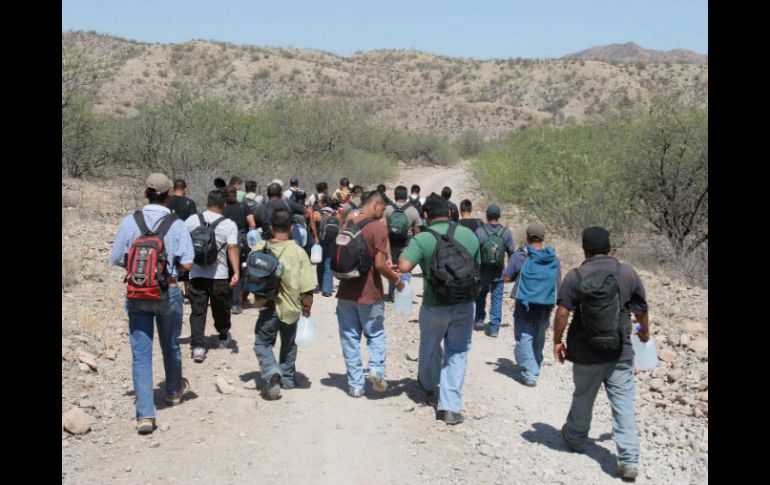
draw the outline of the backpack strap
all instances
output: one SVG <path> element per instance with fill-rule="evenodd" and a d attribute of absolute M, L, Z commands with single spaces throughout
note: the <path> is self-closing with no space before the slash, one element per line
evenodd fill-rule
<path fill-rule="evenodd" d="M 221 217 L 219 218 L 209 225 L 209 226 L 211 230 L 215 230 L 216 226 L 225 219 L 227 219 L 223 216 L 219 216 Z"/>
<path fill-rule="evenodd" d="M 373 217 L 366 217 L 358 223 L 356 224 L 358 225 L 360 230 L 362 231 L 365 226 L 371 222 L 375 221 Z"/>
<path fill-rule="evenodd" d="M 449 223 L 449 227 L 445 235 L 450 239 L 454 239 L 455 230 L 456 230 L 458 223 L 451 221 Z"/>
<path fill-rule="evenodd" d="M 202 213 L 199 213 L 198 216 L 200 224 L 200 226 L 204 226 L 207 224 L 204 218 Z"/>
<path fill-rule="evenodd" d="M 145 221 L 143 213 L 140 209 L 134 212 L 134 219 L 142 234 L 147 234 L 151 232 Z"/>
<path fill-rule="evenodd" d="M 162 218 L 161 221 L 156 230 L 160 236 L 162 240 L 170 229 L 170 228 L 176 220 L 179 220 L 178 216 L 174 213 L 170 213 Z"/>
<path fill-rule="evenodd" d="M 483 224 L 482 227 L 488 239 L 493 233 L 491 234 L 489 231 L 489 225 L 487 224 Z"/>

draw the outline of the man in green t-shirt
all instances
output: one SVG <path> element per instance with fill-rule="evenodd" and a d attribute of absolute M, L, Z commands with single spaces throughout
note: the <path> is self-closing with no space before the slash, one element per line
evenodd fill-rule
<path fill-rule="evenodd" d="M 259 362 L 261 375 L 267 382 L 261 393 L 265 399 L 272 400 L 281 398 L 281 388 L 291 389 L 295 387 L 295 366 L 297 351 L 295 340 L 297 325 L 300 315 L 309 317 L 313 299 L 313 294 L 316 284 L 310 261 L 305 251 L 289 237 L 293 217 L 288 210 L 283 208 L 274 210 L 271 219 L 271 227 L 274 237 L 267 242 L 269 248 L 282 264 L 282 270 L 279 290 L 273 302 L 259 299 L 255 302 L 255 306 L 262 306 L 255 328 L 255 343 L 254 350 Z M 276 362 L 273 350 L 279 332 L 281 338 L 280 363 Z M 265 242 L 261 242 L 255 247 L 256 251 L 264 248 Z"/>
<path fill-rule="evenodd" d="M 474 300 L 445 305 L 439 303 L 430 284 L 432 259 L 437 243 L 436 237 L 428 231 L 422 231 L 411 239 L 409 245 L 400 255 L 398 266 L 400 272 L 409 272 L 418 263 L 423 270 L 425 283 L 423 302 L 419 313 L 420 339 L 418 366 L 418 383 L 425 390 L 428 400 L 433 400 L 438 387 L 437 419 L 443 420 L 448 424 L 458 424 L 463 421 L 461 392 L 467 364 L 467 355 L 470 348 L 474 314 Z M 428 228 L 440 234 L 446 234 L 451 224 L 456 225 L 454 239 L 462 245 L 479 265 L 480 261 L 480 249 L 478 240 L 472 231 L 449 220 L 449 205 L 447 200 L 432 193 L 423 204 L 423 215 L 427 220 Z M 440 348 L 443 340 L 445 349 Z"/>

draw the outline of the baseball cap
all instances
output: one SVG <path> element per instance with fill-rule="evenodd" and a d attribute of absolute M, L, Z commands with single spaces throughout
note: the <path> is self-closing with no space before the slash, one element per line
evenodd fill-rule
<path fill-rule="evenodd" d="M 498 205 L 493 203 L 488 206 L 486 210 L 486 214 L 488 218 L 499 218 L 501 214 L 501 210 L 499 206 Z"/>
<path fill-rule="evenodd" d="M 166 192 L 170 190 L 172 185 L 168 177 L 163 174 L 159 173 L 152 173 L 146 180 L 145 188 L 153 189 L 155 192 L 160 193 Z"/>
<path fill-rule="evenodd" d="M 290 180 L 290 185 L 294 185 L 299 184 L 299 178 L 296 176 L 292 176 Z"/>
<path fill-rule="evenodd" d="M 529 237 L 535 236 L 540 238 L 544 238 L 545 234 L 545 225 L 536 222 L 528 225 L 526 231 L 526 235 Z"/>

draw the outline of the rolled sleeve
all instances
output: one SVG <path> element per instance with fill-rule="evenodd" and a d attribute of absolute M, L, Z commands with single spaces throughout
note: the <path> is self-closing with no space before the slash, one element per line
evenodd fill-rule
<path fill-rule="evenodd" d="M 232 222 L 227 226 L 229 227 L 226 240 L 228 245 L 238 245 L 238 233 L 236 224 Z"/>
<path fill-rule="evenodd" d="M 400 255 L 400 257 L 411 263 L 415 265 L 419 263 L 422 258 L 423 253 L 423 249 L 420 240 L 419 235 L 411 239 L 408 245 Z"/>

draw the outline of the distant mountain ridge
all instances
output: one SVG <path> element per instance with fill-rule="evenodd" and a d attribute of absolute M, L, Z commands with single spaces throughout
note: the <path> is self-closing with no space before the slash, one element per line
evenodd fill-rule
<path fill-rule="evenodd" d="M 582 51 L 564 56 L 562 59 L 592 60 L 606 62 L 632 62 L 665 63 L 708 64 L 708 57 L 687 49 L 676 49 L 665 51 L 645 49 L 632 42 L 622 44 L 613 44 L 593 47 Z"/>

